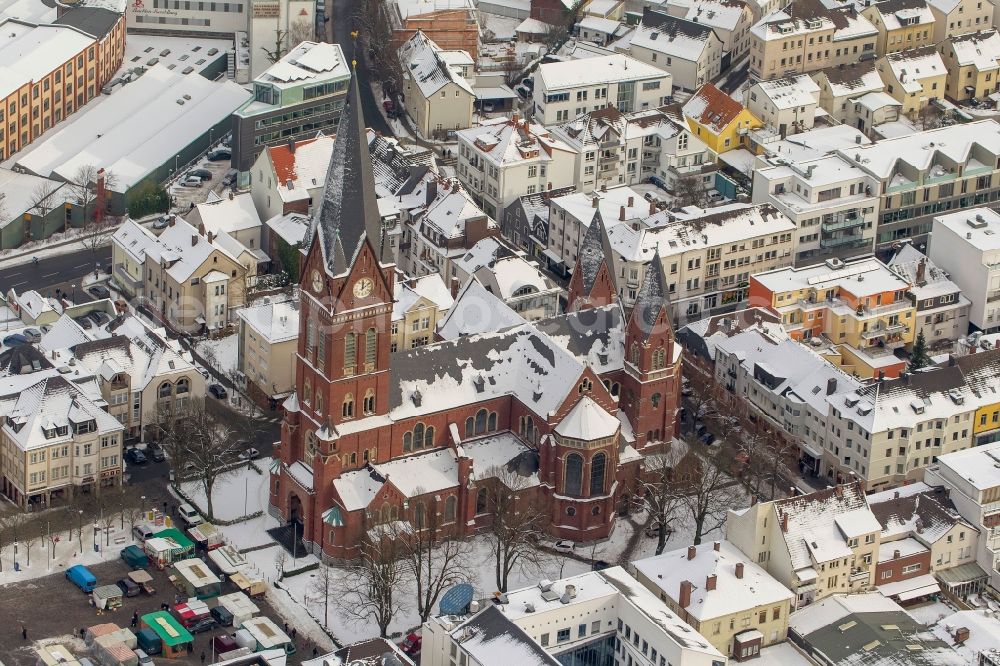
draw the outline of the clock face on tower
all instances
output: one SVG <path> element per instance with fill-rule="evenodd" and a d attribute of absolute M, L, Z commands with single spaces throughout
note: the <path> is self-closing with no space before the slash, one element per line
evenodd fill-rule
<path fill-rule="evenodd" d="M 318 294 L 321 292 L 323 285 L 322 275 L 319 270 L 313 268 L 311 275 L 311 286 L 313 291 Z"/>
<path fill-rule="evenodd" d="M 358 280 L 354 283 L 353 292 L 356 297 L 366 297 L 370 295 L 374 288 L 374 282 L 369 278 L 365 277 Z"/>

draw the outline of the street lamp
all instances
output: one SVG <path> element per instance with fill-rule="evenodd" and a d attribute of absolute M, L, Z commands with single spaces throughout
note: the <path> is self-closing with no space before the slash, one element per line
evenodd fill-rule
<path fill-rule="evenodd" d="M 99 529 L 100 529 L 97 523 L 94 523 L 93 528 L 93 535 L 94 539 L 93 544 L 94 548 L 94 552 L 98 552 L 98 546 L 97 537 Z"/>
<path fill-rule="evenodd" d="M 147 496 L 143 495 L 140 497 L 141 501 L 141 512 L 143 516 L 143 519 L 145 519 L 145 505 L 146 497 Z"/>
<path fill-rule="evenodd" d="M 71 284 L 72 290 L 72 300 L 75 305 L 75 296 L 76 284 L 74 283 L 75 284 Z"/>
<path fill-rule="evenodd" d="M 78 537 L 80 552 L 82 556 L 82 523 L 83 511 L 82 509 L 78 511 Z"/>
<path fill-rule="evenodd" d="M 178 170 L 178 161 L 180 156 L 178 153 L 175 157 L 175 167 L 174 172 L 176 173 Z"/>

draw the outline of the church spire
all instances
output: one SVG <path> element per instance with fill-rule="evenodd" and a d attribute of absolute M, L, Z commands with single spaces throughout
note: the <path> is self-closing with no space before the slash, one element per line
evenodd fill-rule
<path fill-rule="evenodd" d="M 371 161 L 360 99 L 358 70 L 355 65 L 346 104 L 340 117 L 321 201 L 310 227 L 308 244 L 318 239 L 327 269 L 334 275 L 342 273 L 349 268 L 366 238 L 379 258 L 383 255 L 381 249 L 383 237 L 378 209 Z"/>
<path fill-rule="evenodd" d="M 577 262 L 570 282 L 567 309 L 576 310 L 589 306 L 597 307 L 609 304 L 614 300 L 616 292 L 611 266 L 611 251 L 607 231 L 601 213 L 597 210 L 583 238 Z"/>
<path fill-rule="evenodd" d="M 631 321 L 634 325 L 635 332 L 643 342 L 650 337 L 658 326 L 665 326 L 670 329 L 669 290 L 666 278 L 664 273 L 662 260 L 658 248 L 653 258 L 648 266 L 631 314 Z"/>

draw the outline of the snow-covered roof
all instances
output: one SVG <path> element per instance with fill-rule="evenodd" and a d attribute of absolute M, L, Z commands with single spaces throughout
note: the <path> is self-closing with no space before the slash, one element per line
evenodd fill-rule
<path fill-rule="evenodd" d="M 920 80 L 932 77 L 943 76 L 948 72 L 936 46 L 929 45 L 927 46 L 886 54 L 885 59 L 890 70 L 905 92 L 910 93 L 923 91 L 923 87 Z"/>
<path fill-rule="evenodd" d="M 587 15 L 580 20 L 578 24 L 580 29 L 612 35 L 621 25 L 619 21 L 602 17 Z"/>
<path fill-rule="evenodd" d="M 904 612 L 897 603 L 877 592 L 830 596 L 805 607 L 791 614 L 788 627 L 801 636 L 806 636 L 827 626 L 835 624 L 849 615 L 864 613 L 881 613 Z"/>
<path fill-rule="evenodd" d="M 25 85 L 40 81 L 95 43 L 95 37 L 68 26 L 48 24 L 34 24 L 27 21 L 8 19 L 0 23 L 0 98 L 5 98 Z"/>
<path fill-rule="evenodd" d="M 787 515 L 787 528 L 781 531 L 794 571 L 836 559 L 851 556 L 852 551 L 847 545 L 848 536 L 842 531 L 842 524 L 852 528 L 863 529 L 864 523 L 872 528 L 871 532 L 880 532 L 881 528 L 868 508 L 864 493 L 859 484 L 846 484 L 830 489 L 776 501 L 774 505 L 779 521 L 784 521 Z M 850 529 L 851 537 L 861 534 L 857 529 Z"/>
<path fill-rule="evenodd" d="M 9 18 L 15 18 L 23 21 L 40 24 L 53 22 L 57 16 L 57 8 L 56 3 L 48 4 L 34 0 L 0 0 L 0 22 Z"/>
<path fill-rule="evenodd" d="M 703 543 L 695 547 L 695 556 L 690 560 L 687 547 L 633 562 L 633 567 L 667 595 L 677 602 L 682 581 L 692 582 L 691 603 L 683 610 L 701 622 L 736 613 L 747 613 L 759 606 L 768 606 L 794 599 L 793 593 L 727 541 Z M 711 575 L 715 577 L 715 589 L 708 589 L 706 582 Z M 742 565 L 742 575 L 737 576 L 737 565 Z"/>
<path fill-rule="evenodd" d="M 302 243 L 307 232 L 310 220 L 307 216 L 300 213 L 294 213 L 280 214 L 276 215 L 265 222 L 264 225 L 270 229 L 280 238 L 293 248 Z"/>
<path fill-rule="evenodd" d="M 544 90 L 549 93 L 560 90 L 596 85 L 602 83 L 615 81 L 619 82 L 661 79 L 670 76 L 667 72 L 623 54 L 615 54 L 610 56 L 596 57 L 560 62 L 544 63 L 538 66 L 537 79 Z"/>
<path fill-rule="evenodd" d="M 453 487 L 459 482 L 455 451 L 445 448 L 394 459 L 384 463 L 370 463 L 360 470 L 344 473 L 332 482 L 347 512 L 366 509 L 384 485 L 389 482 L 408 498 L 442 491 Z"/>
<path fill-rule="evenodd" d="M 206 230 L 214 234 L 225 233 L 230 234 L 260 228 L 261 221 L 249 192 L 240 193 L 232 193 L 227 197 L 215 197 L 195 205 L 195 210 L 187 218 L 192 225 L 204 224 Z"/>
<path fill-rule="evenodd" d="M 718 42 L 719 38 L 709 26 L 660 13 L 646 10 L 641 23 L 635 29 L 630 38 L 630 45 L 661 53 L 671 57 L 698 63 L 712 41 Z"/>
<path fill-rule="evenodd" d="M 904 26 L 927 25 L 934 23 L 934 15 L 924 0 L 890 0 L 875 3 L 871 5 L 879 14 L 886 31 L 898 30 Z"/>
<path fill-rule="evenodd" d="M 146 254 L 157 245 L 157 237 L 148 229 L 131 218 L 128 218 L 116 229 L 111 241 L 135 262 L 140 264 L 144 263 Z"/>
<path fill-rule="evenodd" d="M 114 191 L 124 192 L 167 163 L 173 164 L 178 146 L 187 145 L 227 118 L 252 95 L 230 80 L 212 81 L 194 72 L 188 75 L 160 66 L 152 66 L 141 76 L 109 95 L 101 95 L 58 126 L 54 134 L 32 144 L 17 160 L 17 166 L 35 174 L 47 177 L 51 175 L 73 182 L 81 167 L 100 166 L 115 176 Z"/>
<path fill-rule="evenodd" d="M 750 89 L 750 95 L 758 91 L 767 97 L 777 109 L 786 109 L 814 105 L 818 103 L 820 88 L 811 77 L 805 74 L 785 78 L 761 81 Z"/>
<path fill-rule="evenodd" d="M 445 319 L 439 324 L 438 335 L 445 340 L 457 339 L 461 337 L 505 329 L 525 323 L 525 319 L 497 296 L 487 291 L 480 281 L 470 278 L 461 288 Z"/>
<path fill-rule="evenodd" d="M 0 169 L 0 194 L 3 198 L 3 215 L 0 215 L 0 228 L 5 227 L 24 213 L 38 214 L 40 209 L 51 210 L 61 208 L 72 194 L 65 183 L 25 173 L 21 173 L 6 169 Z M 48 194 L 40 207 L 38 196 Z"/>
<path fill-rule="evenodd" d="M 442 312 L 449 310 L 454 301 L 448 288 L 439 273 L 433 273 L 422 277 L 405 280 L 397 280 L 394 284 L 394 297 L 392 321 L 402 320 L 407 312 L 422 300 L 429 302 Z"/>
<path fill-rule="evenodd" d="M 761 273 L 752 277 L 774 295 L 795 291 L 815 289 L 819 292 L 829 290 L 848 293 L 858 298 L 889 292 L 904 291 L 909 288 L 909 284 L 879 260 L 862 258 L 854 261 L 847 262 L 838 268 L 832 268 L 824 263 L 801 268 L 788 267 Z"/>
<path fill-rule="evenodd" d="M 508 255 L 496 259 L 476 269 L 474 276 L 491 291 L 506 301 L 530 292 L 539 293 L 556 291 L 560 288 L 542 273 L 536 265 L 517 255 Z"/>
<path fill-rule="evenodd" d="M 891 561 L 896 558 L 896 553 L 901 558 L 909 557 L 923 553 L 928 552 L 928 548 L 912 537 L 909 537 L 897 540 L 881 542 L 878 553 L 878 563 Z"/>
<path fill-rule="evenodd" d="M 196 270 L 201 267 L 216 249 L 234 261 L 239 261 L 239 256 L 234 250 L 241 252 L 245 250 L 242 245 L 234 241 L 226 234 L 221 234 L 209 242 L 206 236 L 200 235 L 196 229 L 184 220 L 177 218 L 155 240 L 144 247 L 143 263 L 148 256 L 158 263 L 165 262 L 167 266 L 166 271 L 174 280 L 181 283 L 186 282 Z M 230 241 L 226 246 L 221 241 Z"/>
<path fill-rule="evenodd" d="M 984 31 L 952 36 L 948 42 L 958 65 L 963 66 L 974 65 L 980 72 L 998 69 L 998 59 L 1000 59 L 1000 33 L 993 29 Z"/>
<path fill-rule="evenodd" d="M 557 425 L 554 429 L 557 434 L 564 438 L 590 441 L 615 436 L 620 426 L 620 422 L 616 417 L 611 415 L 589 396 L 583 396 Z"/>
<path fill-rule="evenodd" d="M 535 641 L 497 606 L 491 604 L 481 612 L 461 624 L 451 632 L 451 640 L 470 656 L 473 663 L 483 666 L 503 666 L 509 664 L 528 664 L 540 666 L 560 666 L 560 662 Z"/>
<path fill-rule="evenodd" d="M 740 0 L 669 0 L 666 4 L 669 11 L 689 21 L 696 21 L 700 24 L 716 29 L 735 31 L 740 27 L 740 23 L 745 17 L 752 22 L 752 11 L 747 3 Z"/>
<path fill-rule="evenodd" d="M 540 484 L 538 453 L 526 445 L 516 436 L 509 432 L 504 432 L 468 442 L 463 442 L 461 446 L 462 453 L 473 460 L 473 474 L 479 479 L 492 477 L 500 468 L 518 472 L 522 480 L 520 487 L 530 487 Z"/>
<path fill-rule="evenodd" d="M 333 81 L 348 81 L 351 75 L 350 65 L 346 60 L 340 45 L 335 43 L 303 41 L 293 48 L 279 60 L 273 64 L 255 79 L 255 83 L 267 83 L 276 88 L 283 89 L 308 84 L 313 85 Z"/>
<path fill-rule="evenodd" d="M 1000 213 L 990 208 L 983 207 L 963 210 L 939 215 L 935 217 L 935 224 L 942 226 L 954 234 L 955 238 L 982 252 L 990 252 L 1000 249 Z"/>
<path fill-rule="evenodd" d="M 882 91 L 869 92 L 857 98 L 852 98 L 849 102 L 861 105 L 862 107 L 871 111 L 876 111 L 888 106 L 895 106 L 902 107 L 903 104 L 887 93 Z"/>
<path fill-rule="evenodd" d="M 514 30 L 515 33 L 543 35 L 547 33 L 551 29 L 549 25 L 539 20 L 529 17 L 518 23 Z"/>
<path fill-rule="evenodd" d="M 463 55 L 471 61 L 468 53 L 464 51 L 451 52 L 442 49 L 418 29 L 397 51 L 404 79 L 412 79 L 425 99 L 434 96 L 441 89 L 451 82 L 469 94 L 475 96 L 474 91 L 458 67 L 453 66 L 453 59 L 448 56 L 454 54 Z"/>
<path fill-rule="evenodd" d="M 682 107 L 683 116 L 692 120 L 716 133 L 723 132 L 744 110 L 744 106 L 710 83 L 700 87 Z"/>
<path fill-rule="evenodd" d="M 850 64 L 843 67 L 826 69 L 814 75 L 820 78 L 825 78 L 829 87 L 832 97 L 837 98 L 850 95 L 859 95 L 868 92 L 882 91 L 886 87 L 876 68 L 874 60 Z"/>
<path fill-rule="evenodd" d="M 437 195 L 430 204 L 411 212 L 415 227 L 426 223 L 431 229 L 423 235 L 433 238 L 437 235 L 442 235 L 446 240 L 464 235 L 468 222 L 487 217 L 485 213 L 476 203 L 465 189 L 456 182 L 451 184 L 446 183 L 437 187 Z"/>
<path fill-rule="evenodd" d="M 475 6 L 472 0 L 392 0 L 391 4 L 395 9 L 399 16 L 404 19 L 441 11 L 460 9 L 466 9 L 471 12 L 475 11 Z"/>
<path fill-rule="evenodd" d="M 287 203 L 310 199 L 313 192 L 322 187 L 325 181 L 333 148 L 334 137 L 320 133 L 316 137 L 296 142 L 293 150 L 287 143 L 266 148 L 277 183 L 277 191 L 283 202 Z"/>
<path fill-rule="evenodd" d="M 941 295 L 956 294 L 959 305 L 963 302 L 968 303 L 968 299 L 960 293 L 962 289 L 949 278 L 948 274 L 936 265 L 925 255 L 911 244 L 907 243 L 892 258 L 888 264 L 890 268 L 911 284 L 910 293 L 914 295 L 918 304 L 925 299 L 934 298 Z"/>
<path fill-rule="evenodd" d="M 560 139 L 553 137 L 547 129 L 540 125 L 503 117 L 488 119 L 479 126 L 457 131 L 460 141 L 466 141 L 476 150 L 481 152 L 485 158 L 495 164 L 502 165 L 517 163 L 546 162 L 550 161 L 552 151 L 574 152 L 572 148 Z"/>
<path fill-rule="evenodd" d="M 1000 486 L 1000 441 L 981 446 L 945 454 L 938 457 L 937 464 L 948 469 L 958 477 L 963 479 L 978 491 L 983 491 Z"/>
<path fill-rule="evenodd" d="M 978 661 L 979 655 L 987 652 L 994 660 L 1000 651 L 1000 622 L 995 613 L 989 614 L 976 609 L 956 612 L 943 618 L 932 626 L 931 630 L 939 639 L 952 646 L 964 660 L 966 664 L 989 663 Z M 967 637 L 963 637 L 961 642 L 956 641 L 956 629 L 964 627 L 969 630 Z"/>
<path fill-rule="evenodd" d="M 70 315 L 62 314 L 52 325 L 49 331 L 43 333 L 42 339 L 38 346 L 41 351 L 48 353 L 58 350 L 67 349 L 81 343 L 87 342 L 92 339 L 78 323 Z"/>
<path fill-rule="evenodd" d="M 819 31 L 834 30 L 833 42 L 869 36 L 873 38 L 879 33 L 873 24 L 851 7 L 827 7 L 819 0 L 795 0 L 791 4 L 764 17 L 751 28 L 751 33 L 762 41 L 783 40 L 802 36 Z"/>
<path fill-rule="evenodd" d="M 298 300 L 291 299 L 286 301 L 276 302 L 271 301 L 260 305 L 245 307 L 237 311 L 238 316 L 259 335 L 270 344 L 274 344 L 296 339 L 298 335 L 299 321 Z"/>

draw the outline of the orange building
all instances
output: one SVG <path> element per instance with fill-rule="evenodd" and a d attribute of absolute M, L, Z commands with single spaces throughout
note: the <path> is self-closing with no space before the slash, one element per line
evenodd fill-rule
<path fill-rule="evenodd" d="M 478 45 L 479 29 L 475 7 L 472 0 L 393 0 L 386 2 L 383 6 L 394 32 L 392 49 L 397 50 L 419 30 L 443 50 L 466 50 L 475 61 L 478 55 Z"/>

